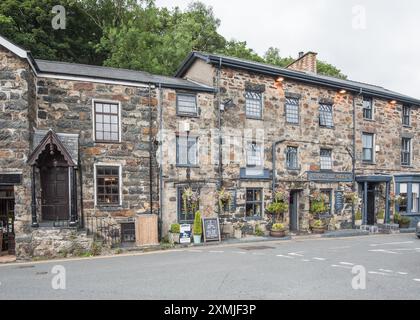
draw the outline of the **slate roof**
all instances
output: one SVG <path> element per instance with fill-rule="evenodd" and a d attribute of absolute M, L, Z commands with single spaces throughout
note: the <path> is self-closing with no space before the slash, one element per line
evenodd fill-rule
<path fill-rule="evenodd" d="M 45 73 L 59 75 L 74 76 L 110 80 L 115 80 L 129 82 L 150 84 L 157 85 L 161 84 L 162 87 L 178 89 L 194 90 L 199 91 L 213 92 L 214 88 L 183 79 L 179 78 L 156 75 L 145 72 L 126 69 L 107 67 L 89 65 L 73 63 L 50 61 L 35 59 L 37 70 L 41 73 Z"/>
<path fill-rule="evenodd" d="M 346 80 L 324 75 L 308 73 L 279 67 L 267 64 L 216 54 L 212 54 L 194 51 L 190 53 L 188 57 L 183 62 L 175 74 L 176 77 L 183 77 L 190 66 L 194 63 L 196 59 L 200 59 L 212 64 L 217 65 L 222 64 L 223 66 L 246 70 L 251 72 L 260 73 L 277 77 L 282 76 L 286 78 L 313 84 L 326 86 L 337 89 L 344 89 L 350 92 L 357 93 L 362 93 L 370 96 L 383 98 L 391 100 L 395 100 L 412 105 L 420 106 L 420 100 L 382 87 L 361 82 Z"/>

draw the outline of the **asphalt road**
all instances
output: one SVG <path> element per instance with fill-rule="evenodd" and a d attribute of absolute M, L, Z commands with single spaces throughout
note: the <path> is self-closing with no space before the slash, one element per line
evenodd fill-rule
<path fill-rule="evenodd" d="M 220 300 L 229 299 L 400 299 L 420 299 L 420 241 L 412 234 L 402 234 L 334 239 L 316 239 L 253 243 L 224 246 L 213 246 L 135 255 L 87 259 L 4 265 L 0 265 L 0 300 L 17 299 L 212 299 Z M 361 265 L 366 272 L 366 288 L 357 290 L 352 287 L 352 279 L 357 275 L 352 273 L 353 266 Z M 53 269 L 55 265 L 60 265 L 58 276 L 62 276 L 65 269 L 65 289 L 53 289 L 53 284 L 60 284 Z"/>

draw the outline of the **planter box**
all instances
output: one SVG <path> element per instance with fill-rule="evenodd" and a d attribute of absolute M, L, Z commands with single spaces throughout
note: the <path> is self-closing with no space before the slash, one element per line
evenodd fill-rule
<path fill-rule="evenodd" d="M 362 224 L 362 220 L 355 220 L 355 226 L 356 226 L 360 227 Z"/>
<path fill-rule="evenodd" d="M 242 230 L 238 229 L 235 229 L 234 232 L 234 238 L 239 239 L 243 238 L 242 237 Z"/>
<path fill-rule="evenodd" d="M 312 233 L 315 234 L 321 234 L 325 233 L 325 228 L 316 228 L 312 227 Z"/>
<path fill-rule="evenodd" d="M 282 238 L 286 236 L 286 232 L 285 230 L 281 231 L 272 231 L 271 229 L 270 234 L 270 236 L 273 237 L 278 238 Z"/>
<path fill-rule="evenodd" d="M 384 219 L 377 219 L 377 224 L 384 224 Z"/>

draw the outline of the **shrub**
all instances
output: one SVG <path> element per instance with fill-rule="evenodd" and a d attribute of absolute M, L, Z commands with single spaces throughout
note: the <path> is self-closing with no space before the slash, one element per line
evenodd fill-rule
<path fill-rule="evenodd" d="M 196 235 L 202 235 L 202 228 L 201 215 L 200 211 L 197 211 L 195 214 L 193 229 L 193 234 Z"/>
<path fill-rule="evenodd" d="M 410 218 L 403 216 L 401 216 L 399 220 L 399 224 L 405 225 L 410 224 L 411 221 Z"/>
<path fill-rule="evenodd" d="M 170 233 L 180 233 L 180 224 L 172 224 L 170 229 Z"/>
<path fill-rule="evenodd" d="M 273 231 L 284 231 L 285 229 L 285 228 L 284 224 L 280 223 L 276 223 L 275 225 L 274 223 L 271 229 Z"/>
<path fill-rule="evenodd" d="M 316 220 L 312 223 L 312 227 L 315 228 L 323 228 L 325 226 L 323 222 L 321 221 L 323 220 Z"/>
<path fill-rule="evenodd" d="M 379 219 L 384 219 L 385 215 L 385 214 L 384 210 L 382 210 L 378 212 L 377 217 Z"/>
<path fill-rule="evenodd" d="M 399 213 L 395 213 L 394 216 L 394 223 L 399 223 L 400 219 L 401 219 L 401 215 Z"/>
<path fill-rule="evenodd" d="M 264 233 L 259 225 L 256 225 L 255 230 L 255 235 L 261 237 L 265 235 Z"/>
<path fill-rule="evenodd" d="M 99 242 L 94 242 L 91 244 L 90 253 L 93 256 L 99 256 L 102 252 L 102 244 Z"/>
<path fill-rule="evenodd" d="M 355 220 L 362 220 L 362 214 L 360 210 L 358 210 L 355 215 Z"/>

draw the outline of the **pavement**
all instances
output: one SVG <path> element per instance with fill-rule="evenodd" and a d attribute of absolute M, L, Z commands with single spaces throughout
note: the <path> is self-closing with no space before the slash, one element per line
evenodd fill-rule
<path fill-rule="evenodd" d="M 218 300 L 281 299 L 388 299 L 407 300 L 420 298 L 420 240 L 413 234 L 395 234 L 339 238 L 317 238 L 248 243 L 239 243 L 173 250 L 102 257 L 22 263 L 0 264 L 0 300 L 21 299 L 161 299 L 167 300 L 212 299 Z"/>

